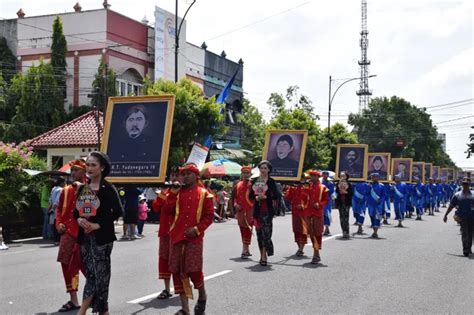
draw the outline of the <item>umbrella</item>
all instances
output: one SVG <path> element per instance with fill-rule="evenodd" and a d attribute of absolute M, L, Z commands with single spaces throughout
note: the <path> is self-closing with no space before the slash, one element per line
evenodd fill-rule
<path fill-rule="evenodd" d="M 217 177 L 232 176 L 236 177 L 241 175 L 241 165 L 232 161 L 225 159 L 219 159 L 217 160 L 211 161 L 205 164 L 204 165 L 201 171 L 201 175 L 208 178 L 211 177 Z"/>

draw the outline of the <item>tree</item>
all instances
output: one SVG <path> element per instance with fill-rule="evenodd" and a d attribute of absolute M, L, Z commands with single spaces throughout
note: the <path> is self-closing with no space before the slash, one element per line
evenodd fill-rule
<path fill-rule="evenodd" d="M 6 123 L 5 125 L 6 107 L 6 97 L 7 85 L 4 79 L 3 78 L 1 70 L 0 72 L 0 139 L 2 139 L 4 134 Z"/>
<path fill-rule="evenodd" d="M 262 150 L 264 145 L 265 129 L 266 125 L 262 115 L 258 110 L 256 106 L 252 105 L 247 99 L 243 99 L 243 105 L 242 114 L 239 114 L 237 118 L 238 122 L 242 129 L 242 148 L 249 150 L 253 152 L 253 157 L 242 162 L 245 164 L 258 162 L 257 160 L 261 158 Z"/>
<path fill-rule="evenodd" d="M 270 106 L 274 115 L 266 129 L 281 129 L 308 130 L 308 139 L 304 163 L 304 169 L 313 168 L 327 168 L 331 158 L 331 154 L 330 149 L 324 144 L 324 135 L 320 127 L 316 122 L 319 118 L 314 113 L 309 98 L 297 94 L 298 86 L 291 86 L 287 89 L 286 98 L 282 94 L 272 93 L 267 102 Z"/>
<path fill-rule="evenodd" d="M 336 159 L 337 149 L 337 144 L 353 144 L 358 143 L 357 139 L 357 135 L 348 131 L 344 125 L 340 123 L 335 123 L 337 124 L 332 125 L 330 129 L 330 133 L 328 135 L 328 129 L 326 128 L 324 129 L 325 141 L 326 145 L 330 148 L 331 154 L 331 159 L 329 164 L 328 169 L 335 170 Z"/>
<path fill-rule="evenodd" d="M 5 132 L 4 141 L 11 141 L 18 142 L 32 138 L 52 128 L 56 127 L 64 122 L 65 114 L 62 95 L 55 79 L 53 69 L 51 65 L 40 61 L 39 66 L 31 66 L 26 74 L 18 74 L 12 79 L 12 83 L 8 92 L 8 107 L 16 109 L 15 114 Z"/>
<path fill-rule="evenodd" d="M 454 164 L 447 154 L 442 150 L 441 141 L 437 139 L 437 130 L 432 121 L 429 114 L 423 109 L 418 108 L 402 98 L 394 96 L 389 99 L 385 97 L 376 98 L 371 101 L 368 108 L 363 110 L 362 114 L 350 114 L 348 122 L 354 126 L 360 143 L 368 144 L 371 152 L 391 152 L 392 157 L 410 157 L 417 161 L 431 162 L 436 165 L 449 166 L 454 166 Z M 396 146 L 397 141 L 403 141 L 404 146 Z"/>
<path fill-rule="evenodd" d="M 53 32 L 51 50 L 51 64 L 53 68 L 54 74 L 57 84 L 60 89 L 63 98 L 66 98 L 66 69 L 67 65 L 66 60 L 67 46 L 67 42 L 64 35 L 62 22 L 60 17 L 57 15 L 53 23 Z"/>
<path fill-rule="evenodd" d="M 13 76 L 15 75 L 16 71 L 16 59 L 9 47 L 8 47 L 6 39 L 4 37 L 0 37 L 0 71 L 3 75 L 5 81 L 9 84 Z"/>
<path fill-rule="evenodd" d="M 108 97 L 117 96 L 116 84 L 115 86 L 116 77 L 115 73 L 112 69 L 108 68 L 108 65 L 101 60 L 94 80 L 92 84 L 93 91 L 91 103 L 100 110 L 104 111 L 106 107 L 106 102 L 108 101 Z"/>
<path fill-rule="evenodd" d="M 188 79 L 182 79 L 176 83 L 161 79 L 151 83 L 149 79 L 145 79 L 144 90 L 145 95 L 156 95 L 171 94 L 175 95 L 175 107 L 170 147 L 170 152 L 168 160 L 168 165 L 174 165 L 181 164 L 189 156 L 189 147 L 196 139 L 204 137 L 208 135 L 215 136 L 225 134 L 225 128 L 223 124 L 224 118 L 220 113 L 220 104 L 216 103 L 214 98 L 206 98 L 201 89 Z"/>

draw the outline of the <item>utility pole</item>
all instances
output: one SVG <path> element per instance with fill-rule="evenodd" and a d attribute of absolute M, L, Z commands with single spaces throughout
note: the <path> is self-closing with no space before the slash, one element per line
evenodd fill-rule
<path fill-rule="evenodd" d="M 179 81 L 178 80 L 178 64 L 179 44 L 179 38 L 182 26 L 185 20 L 185 18 L 189 11 L 196 1 L 197 0 L 193 0 L 193 1 L 189 6 L 185 12 L 181 21 L 178 28 L 178 0 L 176 0 L 175 3 L 175 52 L 174 50 L 175 58 L 175 82 Z"/>
<path fill-rule="evenodd" d="M 328 106 L 328 138 L 330 134 L 330 127 L 331 109 L 331 93 L 332 81 L 332 77 L 330 74 L 329 79 L 329 89 Z"/>

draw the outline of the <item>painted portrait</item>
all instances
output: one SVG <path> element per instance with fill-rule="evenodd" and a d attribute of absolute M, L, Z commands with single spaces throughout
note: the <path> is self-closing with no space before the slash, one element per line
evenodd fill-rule
<path fill-rule="evenodd" d="M 447 173 L 447 180 L 450 182 L 454 181 L 454 168 L 448 168 Z"/>
<path fill-rule="evenodd" d="M 393 158 L 392 161 L 392 165 L 391 170 L 392 178 L 393 180 L 395 175 L 401 176 L 400 177 L 402 182 L 411 182 L 412 180 L 412 170 L 413 162 L 412 158 Z"/>
<path fill-rule="evenodd" d="M 425 163 L 425 168 L 424 166 L 425 172 L 425 182 L 428 182 L 429 178 L 431 178 L 435 179 L 435 178 L 431 176 L 433 176 L 432 171 L 432 167 L 433 167 L 432 163 Z"/>
<path fill-rule="evenodd" d="M 308 134 L 306 130 L 267 130 L 262 158 L 271 162 L 273 168 L 270 175 L 277 180 L 291 181 L 298 180 L 301 176 L 306 148 Z"/>
<path fill-rule="evenodd" d="M 390 161 L 391 153 L 368 153 L 368 162 L 367 166 L 368 174 L 367 178 L 370 179 L 372 174 L 377 173 L 380 175 L 380 181 L 385 182 L 389 181 L 390 165 Z"/>
<path fill-rule="evenodd" d="M 446 180 L 447 182 L 448 178 L 448 168 L 441 168 L 440 173 L 440 177 L 442 180 Z"/>
<path fill-rule="evenodd" d="M 365 144 L 337 144 L 336 163 L 336 168 L 335 172 L 336 176 L 336 179 L 338 179 L 338 175 L 343 171 L 349 174 L 352 181 L 363 181 L 367 180 L 368 149 L 368 146 Z"/>
<path fill-rule="evenodd" d="M 417 182 L 418 178 L 422 184 L 425 180 L 425 167 L 424 162 L 413 162 L 412 171 L 412 182 Z"/>
<path fill-rule="evenodd" d="M 120 183 L 161 182 L 165 180 L 174 109 L 174 96 L 110 97 L 104 127 L 104 133 L 101 150 L 109 155 L 111 162 L 111 171 L 108 179 L 112 182 Z"/>
<path fill-rule="evenodd" d="M 440 166 L 434 166 L 433 164 L 432 169 L 432 178 L 436 180 L 441 178 L 441 170 Z"/>

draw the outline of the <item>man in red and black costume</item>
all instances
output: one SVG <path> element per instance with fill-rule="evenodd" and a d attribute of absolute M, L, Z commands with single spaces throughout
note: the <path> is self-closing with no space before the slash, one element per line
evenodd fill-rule
<path fill-rule="evenodd" d="M 314 253 L 311 263 L 316 264 L 320 262 L 321 260 L 319 252 L 322 248 L 322 238 L 324 226 L 323 223 L 323 210 L 328 202 L 329 195 L 328 190 L 324 185 L 320 183 L 319 179 L 321 175 L 320 171 L 313 170 L 309 172 L 310 178 L 310 184 L 308 193 L 309 195 L 308 205 L 306 209 L 305 220 L 307 224 L 310 237 L 313 245 Z"/>
<path fill-rule="evenodd" d="M 70 300 L 59 309 L 59 313 L 81 308 L 80 307 L 77 295 L 79 281 L 79 267 L 74 262 L 73 255 L 79 255 L 79 248 L 76 244 L 78 235 L 79 228 L 77 223 L 73 216 L 73 210 L 75 209 L 76 201 L 77 184 L 85 182 L 85 170 L 86 166 L 84 161 L 79 159 L 69 162 L 73 183 L 63 188 L 60 197 L 56 217 L 56 228 L 60 235 L 60 241 L 57 261 L 61 263 L 62 270 L 66 286 L 66 290 L 70 295 Z"/>
<path fill-rule="evenodd" d="M 166 204 L 167 198 L 171 193 L 171 188 L 168 188 L 164 191 L 157 191 L 157 196 L 152 204 L 153 211 L 160 214 L 160 221 L 158 235 L 159 240 L 158 259 L 158 279 L 164 279 L 165 288 L 157 297 L 157 299 L 167 299 L 171 297 L 170 286 L 171 273 L 169 269 L 170 243 L 169 230 L 174 217 L 167 212 L 163 210 Z M 170 177 L 170 182 L 177 185 L 180 182 L 179 177 L 179 168 L 175 166 L 176 167 L 171 168 Z"/>
<path fill-rule="evenodd" d="M 309 188 L 307 184 L 305 174 L 303 174 L 300 183 L 294 186 L 290 186 L 287 191 L 285 195 L 285 199 L 291 203 L 292 219 L 292 226 L 295 238 L 295 242 L 297 243 L 298 247 L 296 254 L 296 256 L 301 257 L 304 255 L 304 246 L 307 244 L 308 232 L 304 215 L 307 207 L 308 201 Z"/>
<path fill-rule="evenodd" d="M 212 224 L 214 215 L 213 196 L 200 184 L 199 177 L 199 170 L 194 163 L 189 163 L 180 168 L 180 173 L 182 180 L 182 184 L 181 188 L 173 188 L 167 197 L 166 210 L 175 217 L 170 228 L 169 236 L 171 241 L 170 266 L 176 293 L 180 295 L 182 309 L 175 314 L 189 314 L 189 299 L 193 297 L 190 280 L 193 282 L 194 288 L 199 291 L 199 297 L 194 309 L 195 314 L 204 314 L 206 306 L 207 297 L 204 285 L 203 262 L 203 239 L 205 230 Z"/>
<path fill-rule="evenodd" d="M 241 176 L 242 180 L 238 182 L 234 188 L 232 195 L 233 204 L 240 230 L 243 247 L 241 257 L 243 259 L 247 259 L 251 255 L 249 249 L 251 242 L 253 226 L 253 218 L 252 213 L 254 205 L 254 201 L 249 198 L 250 189 L 252 185 L 250 181 L 251 173 L 251 166 L 243 166 L 241 169 Z"/>

